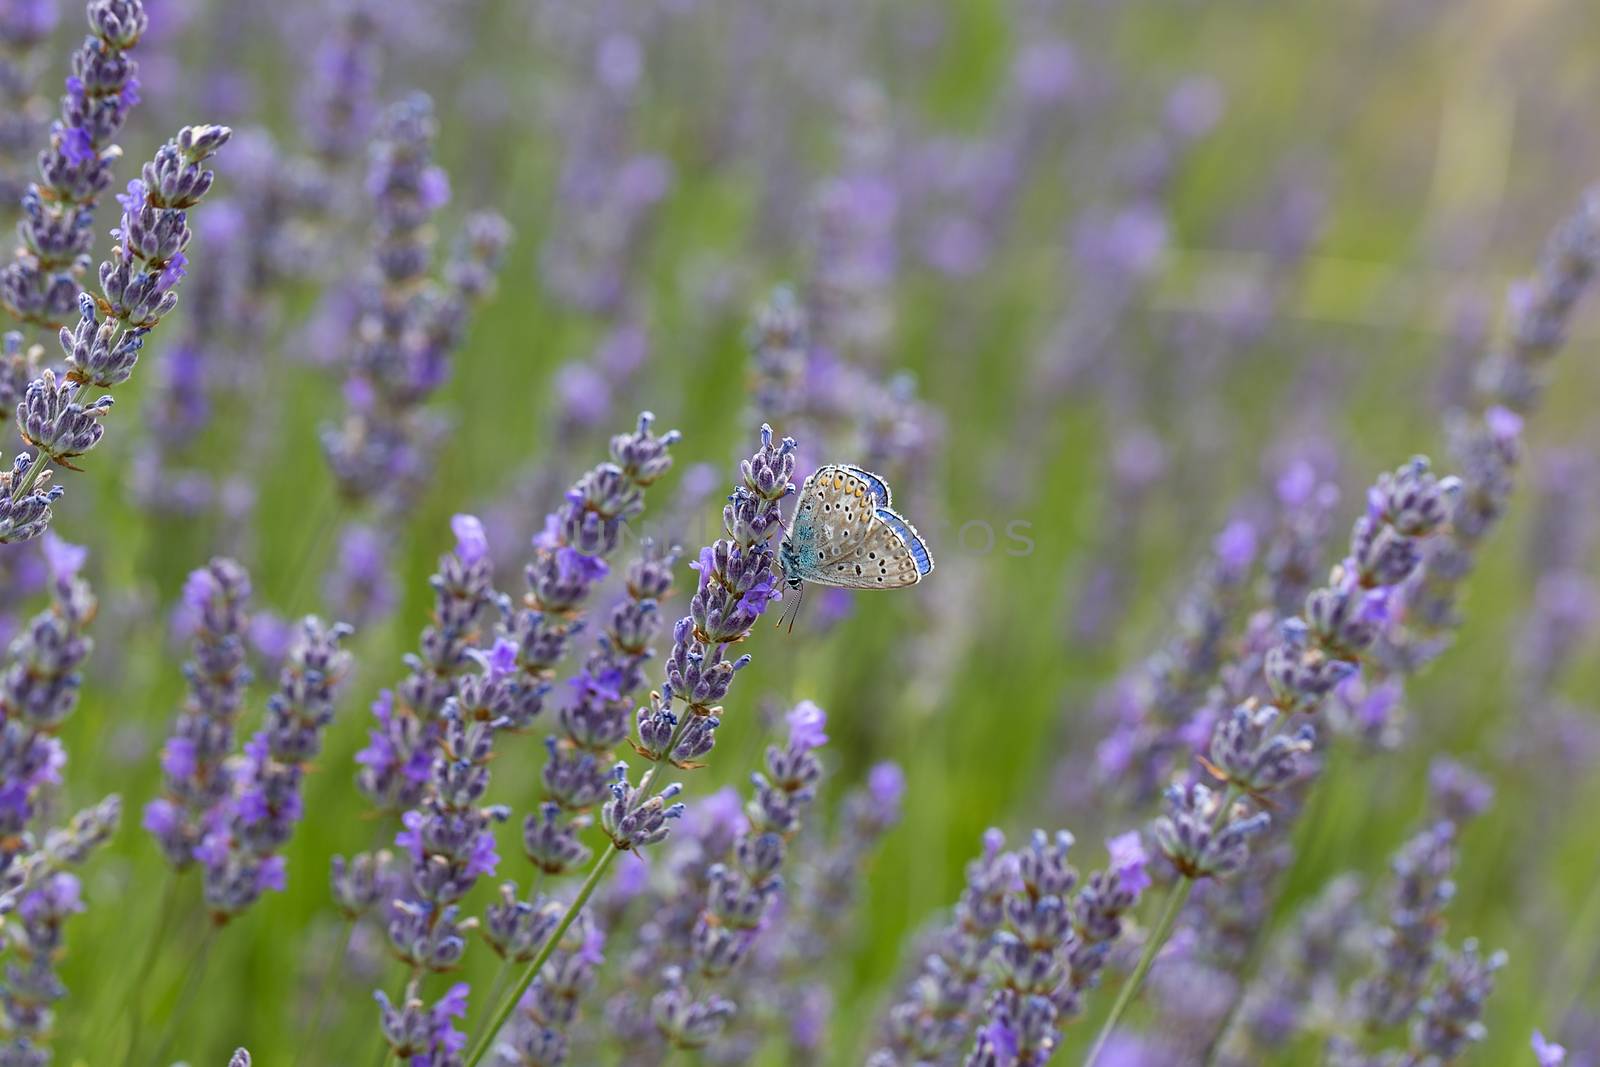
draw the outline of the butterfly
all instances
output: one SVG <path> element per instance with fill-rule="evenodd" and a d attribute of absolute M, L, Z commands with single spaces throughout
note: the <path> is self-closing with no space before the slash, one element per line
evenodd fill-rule
<path fill-rule="evenodd" d="M 779 559 L 787 586 L 801 591 L 804 583 L 855 589 L 890 589 L 915 585 L 934 569 L 931 554 L 913 526 L 892 508 L 889 485 L 877 475 L 851 465 L 825 465 L 805 480 L 787 535 L 780 544 Z"/>

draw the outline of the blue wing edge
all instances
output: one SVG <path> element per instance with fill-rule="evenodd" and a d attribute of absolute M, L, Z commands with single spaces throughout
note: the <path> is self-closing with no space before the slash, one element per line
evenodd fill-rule
<path fill-rule="evenodd" d="M 920 576 L 925 576 L 933 570 L 933 560 L 925 544 L 911 524 L 896 512 L 886 507 L 878 507 L 875 511 L 876 517 L 891 529 L 907 547 L 911 554 Z"/>

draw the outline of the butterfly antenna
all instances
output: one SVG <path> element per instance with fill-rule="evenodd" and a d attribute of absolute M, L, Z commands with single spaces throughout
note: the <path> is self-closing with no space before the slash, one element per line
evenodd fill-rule
<path fill-rule="evenodd" d="M 794 620 L 798 613 L 803 594 L 804 586 L 803 583 L 796 592 L 795 598 L 792 603 L 788 603 L 775 624 L 775 628 L 782 628 L 787 620 L 789 632 L 792 633 Z"/>
<path fill-rule="evenodd" d="M 790 616 L 788 628 L 788 633 L 792 634 L 795 622 L 797 618 L 803 600 L 805 584 L 802 583 L 799 590 L 799 594 L 796 599 L 794 610 Z"/>

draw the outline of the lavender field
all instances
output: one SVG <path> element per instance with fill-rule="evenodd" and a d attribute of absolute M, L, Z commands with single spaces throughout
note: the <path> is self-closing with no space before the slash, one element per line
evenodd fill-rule
<path fill-rule="evenodd" d="M 0 1067 L 814 1065 L 997 1067 L 1600 1067 L 1600 364 L 1599 10 L 1581 0 L 920 0 L 0 0 L 0 332 Z"/>

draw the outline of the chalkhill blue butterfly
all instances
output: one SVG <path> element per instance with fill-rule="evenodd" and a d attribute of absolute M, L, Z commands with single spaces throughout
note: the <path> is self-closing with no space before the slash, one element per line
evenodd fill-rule
<path fill-rule="evenodd" d="M 934 569 L 931 554 L 913 526 L 892 508 L 889 486 L 881 477 L 851 465 L 827 465 L 814 472 L 803 485 L 787 536 L 780 543 L 779 557 L 787 586 L 800 590 L 804 583 L 855 589 L 889 589 L 915 585 Z"/>

